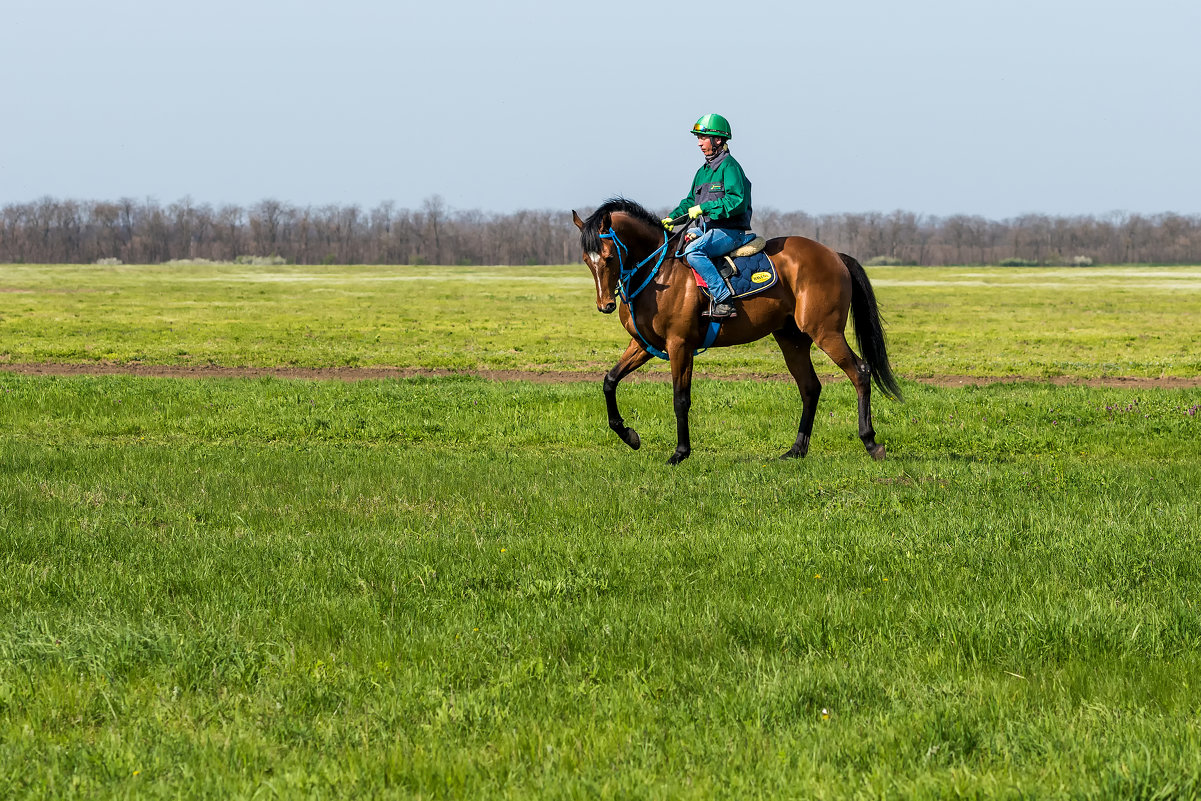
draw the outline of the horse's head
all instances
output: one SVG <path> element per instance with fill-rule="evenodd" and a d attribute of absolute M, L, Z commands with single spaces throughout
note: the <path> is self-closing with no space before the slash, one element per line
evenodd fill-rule
<path fill-rule="evenodd" d="M 609 232 L 612 226 L 611 214 L 607 212 L 600 214 L 598 219 L 591 219 L 585 223 L 573 209 L 572 213 L 574 222 L 581 232 L 581 243 L 583 250 L 583 260 L 593 274 L 596 291 L 596 304 L 598 311 L 607 314 L 612 313 L 616 308 L 615 298 L 619 269 L 615 243 L 610 238 L 602 238 L 602 234 Z"/>
<path fill-rule="evenodd" d="M 582 220 L 576 212 L 572 212 L 574 223 L 580 231 L 584 262 L 592 272 L 596 288 L 596 307 L 603 313 L 612 313 L 616 308 L 615 296 L 623 266 L 628 269 L 662 243 L 663 229 L 658 219 L 639 204 L 623 198 L 614 198 L 607 201 L 586 220 Z"/>

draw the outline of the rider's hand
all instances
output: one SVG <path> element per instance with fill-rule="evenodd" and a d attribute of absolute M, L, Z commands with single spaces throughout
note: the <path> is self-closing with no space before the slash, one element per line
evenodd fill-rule
<path fill-rule="evenodd" d="M 697 205 L 688 209 L 687 215 L 691 219 L 695 219 L 699 217 L 703 214 L 701 207 Z"/>
<path fill-rule="evenodd" d="M 673 222 L 671 217 L 666 217 L 661 220 L 662 227 L 668 232 L 671 232 L 674 227 Z"/>

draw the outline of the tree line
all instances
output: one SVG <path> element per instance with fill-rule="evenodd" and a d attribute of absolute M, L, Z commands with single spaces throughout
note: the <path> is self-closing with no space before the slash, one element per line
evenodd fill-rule
<path fill-rule="evenodd" d="M 579 237 L 568 210 L 529 210 L 501 213 L 451 209 L 439 196 L 432 196 L 417 209 L 400 208 L 388 201 L 366 210 L 357 205 L 299 206 L 270 199 L 246 207 L 229 204 L 214 206 L 185 199 L 164 205 L 153 200 L 81 201 L 49 198 L 5 205 L 0 211 L 0 263 L 161 263 L 177 260 L 235 261 L 258 256 L 296 264 L 488 264 L 525 265 L 570 263 L 579 260 Z M 873 264 L 958 265 L 991 264 L 1066 265 L 1145 263 L 1201 264 L 1201 215 L 1116 213 L 1100 217 L 1029 214 L 998 221 L 972 215 L 931 216 L 902 211 L 812 215 L 768 209 L 754 211 L 755 230 L 765 236 L 804 235 Z"/>

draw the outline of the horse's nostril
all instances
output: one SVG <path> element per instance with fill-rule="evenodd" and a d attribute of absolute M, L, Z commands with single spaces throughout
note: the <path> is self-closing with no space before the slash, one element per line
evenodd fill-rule
<path fill-rule="evenodd" d="M 616 308 L 616 302 L 610 302 L 599 308 L 601 311 L 606 314 L 612 313 Z"/>

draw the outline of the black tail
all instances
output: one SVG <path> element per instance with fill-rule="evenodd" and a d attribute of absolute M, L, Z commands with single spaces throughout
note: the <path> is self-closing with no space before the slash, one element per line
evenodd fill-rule
<path fill-rule="evenodd" d="M 873 289 L 862 265 L 854 258 L 844 253 L 838 253 L 852 276 L 852 290 L 851 309 L 857 340 L 862 357 L 870 367 L 874 383 L 887 396 L 901 401 L 901 391 L 894 376 L 889 362 L 884 331 Z"/>

